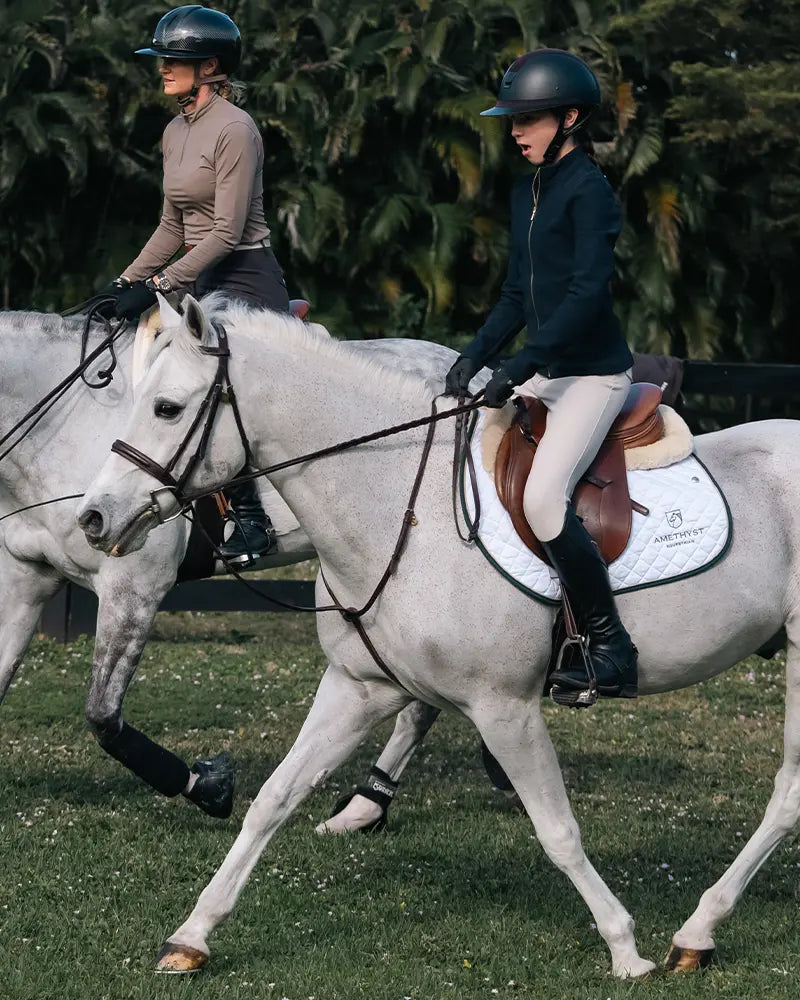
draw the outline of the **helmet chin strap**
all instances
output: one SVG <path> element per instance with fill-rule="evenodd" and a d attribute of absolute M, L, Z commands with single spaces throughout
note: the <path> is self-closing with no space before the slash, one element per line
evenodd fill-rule
<path fill-rule="evenodd" d="M 228 77 L 227 74 L 217 74 L 212 76 L 199 78 L 197 68 L 194 69 L 194 83 L 188 94 L 176 98 L 177 102 L 182 109 L 196 100 L 200 87 L 204 85 L 227 81 Z"/>
<path fill-rule="evenodd" d="M 578 130 L 589 119 L 589 114 L 584 114 L 582 118 L 580 113 L 573 124 L 568 127 L 565 126 L 566 116 L 568 112 L 569 108 L 563 108 L 558 114 L 558 124 L 556 132 L 553 138 L 545 151 L 541 165 L 551 165 L 557 158 L 566 140 Z"/>

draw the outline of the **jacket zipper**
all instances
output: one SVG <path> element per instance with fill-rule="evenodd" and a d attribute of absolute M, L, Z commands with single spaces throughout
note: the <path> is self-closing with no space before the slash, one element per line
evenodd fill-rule
<path fill-rule="evenodd" d="M 532 229 L 538 206 L 540 187 L 540 168 L 538 168 L 532 182 L 532 187 L 533 207 L 530 219 L 528 234 L 528 246 L 530 273 L 530 282 L 529 289 L 532 306 L 536 320 L 537 330 L 539 329 L 540 323 L 535 303 L 534 290 L 534 277 L 531 242 Z"/>

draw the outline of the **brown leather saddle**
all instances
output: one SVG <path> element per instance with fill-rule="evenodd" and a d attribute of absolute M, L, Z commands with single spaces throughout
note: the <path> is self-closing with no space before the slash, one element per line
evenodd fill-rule
<path fill-rule="evenodd" d="M 624 550 L 630 536 L 633 510 L 646 514 L 648 510 L 630 499 L 624 453 L 626 449 L 645 446 L 661 439 L 664 433 L 663 419 L 658 409 L 662 396 L 661 388 L 649 383 L 633 383 L 630 388 L 626 402 L 591 465 L 577 485 L 572 498 L 576 511 L 598 546 L 607 564 L 619 557 Z M 499 498 L 509 513 L 516 531 L 528 547 L 545 562 L 549 561 L 541 545 L 528 524 L 523 511 L 523 494 L 538 444 L 546 432 L 547 408 L 540 400 L 516 397 L 517 412 L 499 447 L 495 461 L 495 482 Z"/>

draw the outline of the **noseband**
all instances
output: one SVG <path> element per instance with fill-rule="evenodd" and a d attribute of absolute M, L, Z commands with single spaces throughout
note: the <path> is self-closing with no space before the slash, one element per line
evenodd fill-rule
<path fill-rule="evenodd" d="M 111 450 L 136 466 L 162 484 L 162 489 L 151 491 L 152 506 L 147 510 L 161 523 L 171 520 L 190 508 L 193 497 L 187 493 L 186 487 L 198 464 L 204 459 L 212 429 L 220 403 L 225 402 L 231 405 L 245 455 L 245 464 L 249 464 L 252 458 L 250 446 L 244 428 L 234 391 L 229 376 L 228 365 L 230 350 L 226 330 L 222 324 L 214 323 L 213 327 L 218 337 L 218 347 L 199 347 L 201 353 L 218 358 L 216 375 L 213 382 L 201 403 L 190 427 L 170 460 L 162 465 L 135 447 L 120 439 L 114 441 Z M 172 474 L 201 423 L 203 424 L 197 448 L 188 460 L 178 479 Z M 159 493 L 170 492 L 180 508 L 175 514 L 165 517 L 159 499 Z"/>

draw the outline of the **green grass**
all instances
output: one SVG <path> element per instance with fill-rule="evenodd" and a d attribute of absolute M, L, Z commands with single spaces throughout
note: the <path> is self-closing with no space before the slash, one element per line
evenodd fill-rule
<path fill-rule="evenodd" d="M 800 963 L 798 908 L 800 852 L 792 842 L 773 855 L 718 936 L 722 964 L 702 975 L 623 985 L 609 978 L 609 956 L 580 897 L 545 857 L 526 818 L 510 809 L 482 775 L 476 736 L 465 721 L 451 716 L 438 723 L 406 774 L 387 836 L 320 839 L 312 832 L 337 795 L 359 780 L 390 732 L 386 726 L 363 746 L 357 758 L 306 803 L 264 854 L 233 916 L 212 941 L 212 963 L 192 981 L 153 976 L 153 959 L 162 939 L 184 919 L 233 840 L 248 803 L 290 744 L 312 698 L 323 665 L 310 618 L 290 615 L 180 615 L 161 615 L 125 704 L 128 720 L 189 759 L 228 748 L 238 760 L 239 787 L 234 818 L 220 824 L 180 799 L 169 801 L 152 794 L 97 748 L 83 724 L 82 709 L 90 666 L 91 642 L 35 642 L 0 713 L 0 1000 L 116 1000 L 183 997 L 342 1000 L 441 1000 L 524 996 L 556 1000 L 655 997 L 794 998 Z M 768 799 L 782 748 L 783 665 L 752 659 L 719 680 L 686 692 L 576 713 L 546 707 L 589 857 L 636 918 L 640 953 L 660 961 L 674 932 L 694 909 L 701 891 L 721 874 L 759 820 Z"/>

